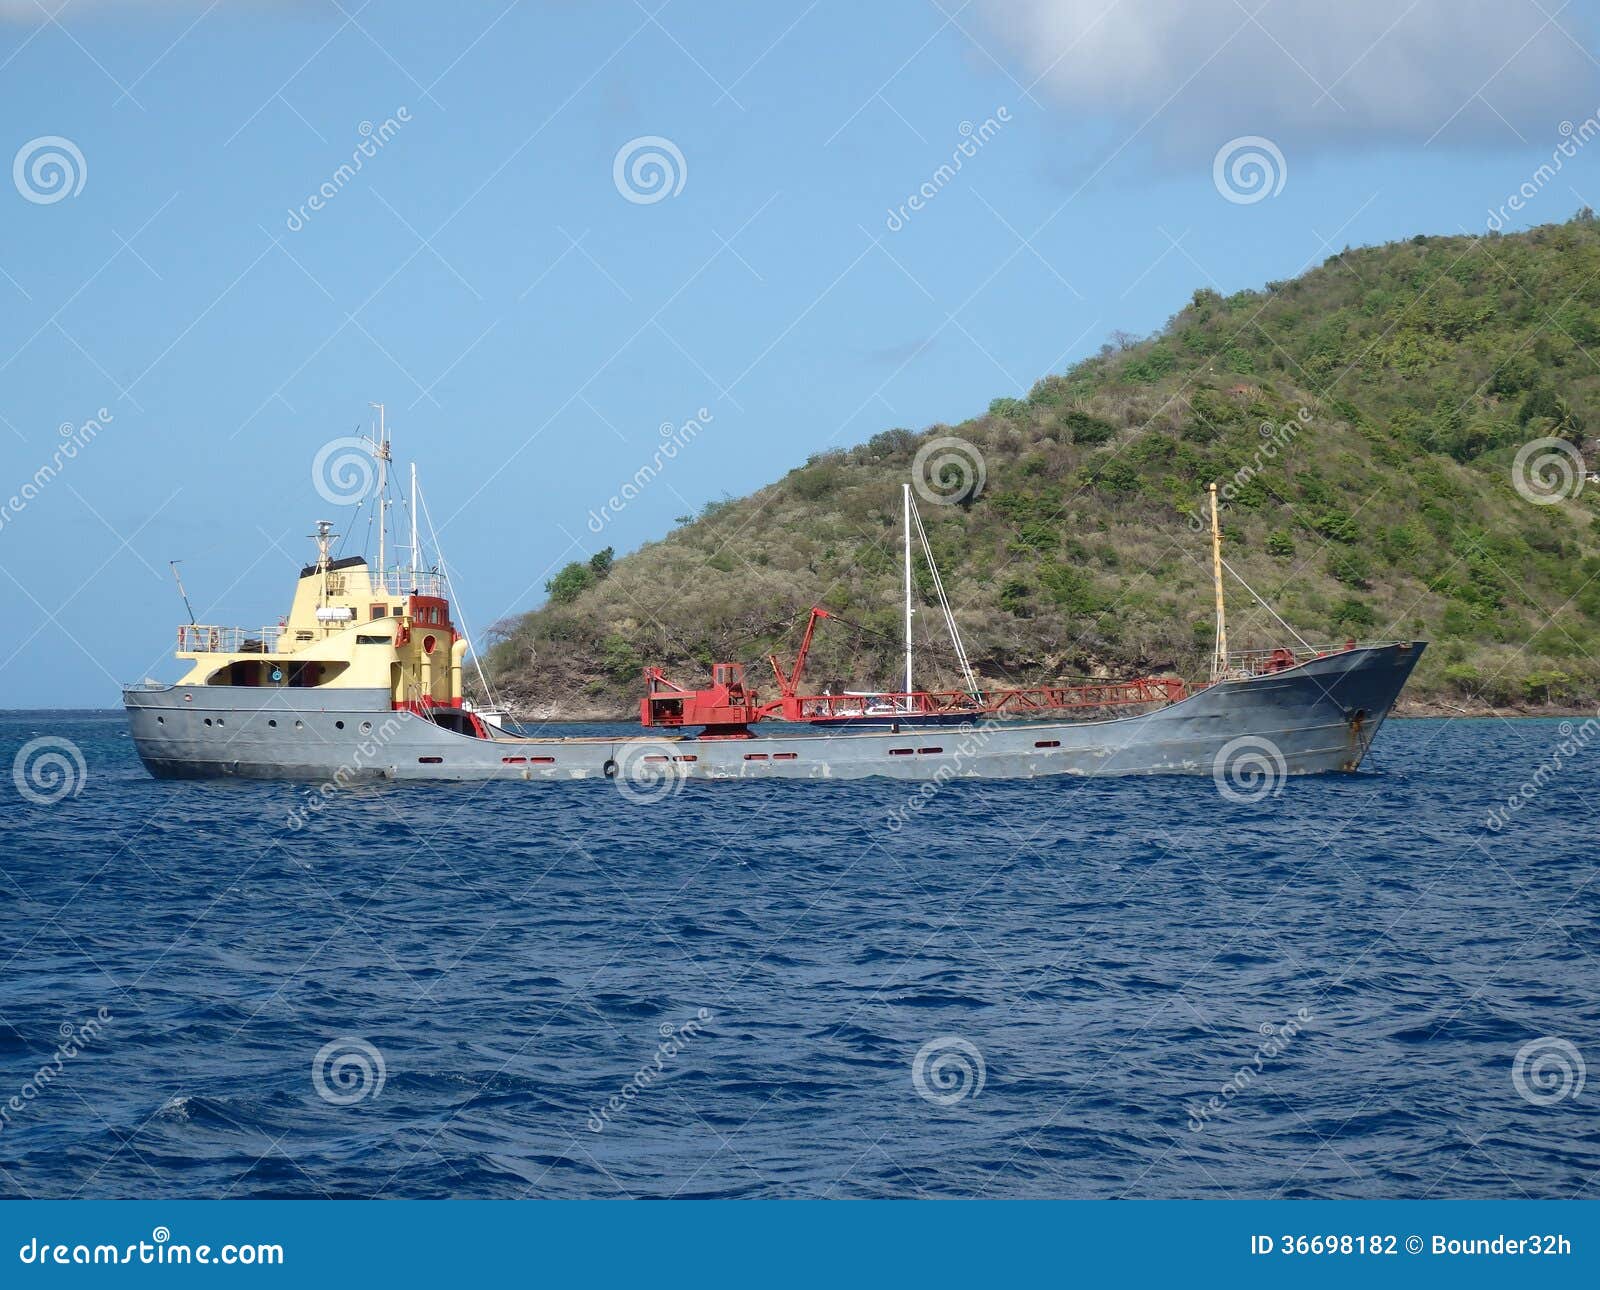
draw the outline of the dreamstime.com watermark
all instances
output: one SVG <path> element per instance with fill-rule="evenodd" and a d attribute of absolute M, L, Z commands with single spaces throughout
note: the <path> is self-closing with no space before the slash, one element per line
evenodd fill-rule
<path fill-rule="evenodd" d="M 663 1040 L 658 1046 L 652 1062 L 643 1065 L 605 1105 L 591 1112 L 586 1125 L 592 1133 L 600 1133 L 665 1072 L 670 1061 L 683 1051 L 689 1041 L 698 1037 L 713 1015 L 709 1009 L 700 1008 L 693 1018 L 679 1026 L 671 1022 L 662 1022 L 657 1029 Z"/>
<path fill-rule="evenodd" d="M 67 1063 L 78 1056 L 91 1044 L 100 1038 L 101 1030 L 113 1018 L 108 1009 L 102 1006 L 92 1018 L 80 1023 L 63 1022 L 59 1028 L 60 1043 L 51 1057 L 37 1069 L 7 1101 L 0 1105 L 0 1132 L 11 1125 L 12 1119 L 39 1098 L 64 1071 Z"/>
<path fill-rule="evenodd" d="M 986 1084 L 987 1069 L 984 1057 L 975 1044 L 961 1036 L 948 1035 L 931 1039 L 920 1048 L 912 1061 L 912 1084 L 918 1095 L 935 1105 L 948 1107 L 967 1099 L 976 1099 Z"/>
<path fill-rule="evenodd" d="M 312 1059 L 312 1085 L 319 1097 L 332 1105 L 347 1106 L 378 1096 L 386 1084 L 388 1067 L 381 1051 L 366 1039 L 343 1035 L 323 1045 Z"/>
<path fill-rule="evenodd" d="M 696 439 L 702 430 L 714 420 L 713 413 L 701 406 L 694 416 L 678 426 L 669 421 L 660 423 L 659 432 L 662 438 L 651 459 L 643 465 L 597 510 L 591 509 L 587 522 L 590 531 L 597 535 L 652 483 L 662 472 L 666 464 L 673 460 Z"/>
<path fill-rule="evenodd" d="M 341 790 L 346 788 L 365 770 L 371 767 L 385 747 L 404 727 L 404 720 L 399 715 L 391 715 L 374 732 L 370 722 L 364 721 L 358 731 L 360 737 L 353 758 L 339 765 L 331 776 L 316 787 L 302 790 L 305 799 L 291 808 L 287 817 L 288 827 L 295 832 L 303 828 L 310 818 L 324 810 L 330 799 Z"/>
<path fill-rule="evenodd" d="M 1302 1007 L 1281 1026 L 1264 1021 L 1258 1031 L 1264 1038 L 1251 1059 L 1243 1065 L 1204 1104 L 1191 1104 L 1187 1125 L 1192 1132 L 1201 1132 L 1210 1121 L 1218 1116 L 1263 1073 L 1267 1063 L 1282 1054 L 1290 1044 L 1313 1019 L 1309 1009 Z"/>
<path fill-rule="evenodd" d="M 1297 410 L 1294 420 L 1281 423 L 1265 421 L 1260 424 L 1258 432 L 1262 441 L 1257 447 L 1248 463 L 1236 470 L 1230 479 L 1219 486 L 1218 493 L 1219 509 L 1224 508 L 1232 502 L 1249 482 L 1265 473 L 1267 466 L 1296 441 L 1305 427 L 1313 418 L 1309 409 L 1302 407 Z M 1199 533 L 1209 527 L 1206 517 L 1196 511 L 1188 517 L 1189 528 Z"/>
<path fill-rule="evenodd" d="M 1514 1057 L 1511 1075 L 1512 1084 L 1520 1096 L 1533 1105 L 1550 1106 L 1581 1094 L 1586 1082 L 1586 1065 L 1580 1051 L 1568 1040 L 1553 1036 L 1544 1036 L 1524 1044 Z"/>
<path fill-rule="evenodd" d="M 687 164 L 684 155 L 673 141 L 665 137 L 652 135 L 633 138 L 619 148 L 613 158 L 613 182 L 619 194 L 632 204 L 649 205 L 680 194 L 687 182 Z"/>
<path fill-rule="evenodd" d="M 53 451 L 48 461 L 41 465 L 17 492 L 0 503 L 0 529 L 21 514 L 63 470 L 67 462 L 76 459 L 80 451 L 88 447 L 105 427 L 113 421 L 113 415 L 107 408 L 100 408 L 93 417 L 76 426 L 67 421 L 57 428 L 62 440 Z"/>
<path fill-rule="evenodd" d="M 72 740 L 56 736 L 42 736 L 25 743 L 14 756 L 12 771 L 13 782 L 20 796 L 35 805 L 50 806 L 68 797 L 76 797 L 82 792 L 87 780 L 87 763 L 81 750 Z"/>
<path fill-rule="evenodd" d="M 626 740 L 617 747 L 615 756 L 603 765 L 603 776 L 612 780 L 621 795 L 635 805 L 656 805 L 683 791 L 688 775 L 687 763 L 694 760 L 693 755 L 683 753 L 680 745 L 667 740 L 646 737 Z"/>
<path fill-rule="evenodd" d="M 215 1249 L 209 1244 L 172 1243 L 170 1229 L 159 1224 L 153 1230 L 149 1240 L 125 1245 L 106 1243 L 60 1243 L 34 1237 L 19 1248 L 19 1261 L 24 1264 L 57 1265 L 282 1265 L 285 1259 L 284 1246 L 273 1243 L 225 1243 Z"/>
<path fill-rule="evenodd" d="M 929 440 L 918 449 L 912 464 L 913 486 L 918 495 L 931 504 L 944 505 L 955 504 L 974 499 L 981 493 L 987 478 L 986 461 L 981 451 L 973 443 L 958 437 L 946 436 Z"/>
<path fill-rule="evenodd" d="M 340 436 L 326 442 L 314 454 L 310 468 L 313 487 L 321 498 L 334 506 L 350 505 L 362 500 L 370 494 L 376 481 L 376 466 L 371 442 L 359 436 Z"/>
<path fill-rule="evenodd" d="M 1288 771 L 1284 754 L 1275 742 L 1263 736 L 1244 735 L 1228 741 L 1214 757 L 1212 771 L 1215 786 L 1223 799 L 1240 804 L 1252 804 L 1281 793 Z"/>
<path fill-rule="evenodd" d="M 47 205 L 81 194 L 87 181 L 87 164 L 82 152 L 73 141 L 65 137 L 52 135 L 33 138 L 22 145 L 14 156 L 12 171 L 13 183 L 19 195 L 32 204 Z"/>
<path fill-rule="evenodd" d="M 402 127 L 413 119 L 407 106 L 403 105 L 376 127 L 369 121 L 362 121 L 358 127 L 361 140 L 353 150 L 349 161 L 340 164 L 321 185 L 296 208 L 287 211 L 286 228 L 291 232 L 297 232 L 304 228 L 313 215 L 323 210 L 383 147 L 392 140 Z"/>
<path fill-rule="evenodd" d="M 1576 446 L 1562 438 L 1546 437 L 1531 441 L 1520 448 L 1515 456 L 1512 467 L 1512 483 L 1515 490 L 1523 499 L 1537 505 L 1551 505 L 1577 497 L 1583 489 L 1587 475 L 1587 467 L 1583 455 Z"/>
<path fill-rule="evenodd" d="M 1231 203 L 1241 205 L 1253 204 L 1282 193 L 1287 179 L 1287 165 L 1284 155 L 1273 141 L 1261 136 L 1240 136 L 1226 142 L 1218 149 L 1213 162 L 1213 183 L 1219 194 Z"/>
<path fill-rule="evenodd" d="M 961 170 L 965 162 L 977 156 L 979 152 L 1012 118 L 1009 108 L 1001 105 L 977 127 L 969 121 L 962 121 L 957 129 L 962 139 L 952 151 L 950 161 L 942 164 L 897 208 L 888 208 L 885 224 L 889 232 L 897 232 L 904 228 L 914 214 L 920 211 L 950 183 Z"/>
<path fill-rule="evenodd" d="M 1566 161 L 1573 159 L 1588 142 L 1600 134 L 1600 110 L 1575 127 L 1571 121 L 1563 121 L 1558 128 L 1563 138 L 1551 154 L 1549 161 L 1543 163 L 1497 208 L 1488 209 L 1486 227 L 1491 232 L 1501 232 L 1510 217 L 1522 212 L 1562 170 Z"/>
<path fill-rule="evenodd" d="M 1600 719 L 1591 717 L 1575 728 L 1570 721 L 1562 721 L 1558 728 L 1559 739 L 1550 755 L 1541 762 L 1532 775 L 1518 786 L 1517 790 L 1506 798 L 1504 804 L 1491 808 L 1484 824 L 1492 833 L 1501 831 L 1522 807 L 1533 801 L 1555 777 L 1568 768 L 1568 762 L 1585 749 L 1600 733 Z"/>

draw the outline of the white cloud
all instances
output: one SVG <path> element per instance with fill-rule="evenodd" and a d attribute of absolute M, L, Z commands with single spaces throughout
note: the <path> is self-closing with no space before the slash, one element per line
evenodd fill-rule
<path fill-rule="evenodd" d="M 1563 120 L 1582 120 L 1600 107 L 1600 71 L 1582 46 L 1591 38 L 1574 6 L 1558 13 L 1559 0 L 1418 0 L 1325 0 L 978 0 L 990 29 L 1010 45 L 1023 70 L 1018 79 L 1080 113 L 1112 119 L 1129 134 L 1157 113 L 1140 137 L 1166 151 L 1212 148 L 1234 135 L 1257 134 L 1305 147 L 1428 142 L 1441 146 L 1517 146 L 1517 131 L 1533 142 L 1548 142 Z"/>

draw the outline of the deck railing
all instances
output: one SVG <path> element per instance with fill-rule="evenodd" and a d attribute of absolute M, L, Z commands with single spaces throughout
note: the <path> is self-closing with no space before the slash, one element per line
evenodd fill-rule
<path fill-rule="evenodd" d="M 255 628 L 184 624 L 177 628 L 177 650 L 181 653 L 245 653 L 268 654 L 276 652 L 284 628 L 275 625 Z"/>
<path fill-rule="evenodd" d="M 1229 651 L 1226 657 L 1227 668 L 1231 674 L 1255 675 L 1278 671 L 1318 658 L 1356 648 L 1378 647 L 1393 644 L 1393 641 L 1364 641 L 1349 640 L 1340 643 L 1320 645 Z"/>
<path fill-rule="evenodd" d="M 407 569 L 390 569 L 381 574 L 372 573 L 374 584 L 384 595 L 403 596 L 414 594 L 443 598 L 445 594 L 445 581 L 443 575 L 430 571 L 415 571 Z"/>

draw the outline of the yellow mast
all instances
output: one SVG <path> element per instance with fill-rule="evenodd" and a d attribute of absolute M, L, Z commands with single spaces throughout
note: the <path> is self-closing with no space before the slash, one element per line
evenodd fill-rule
<path fill-rule="evenodd" d="M 1217 485 L 1213 482 L 1209 485 L 1216 620 L 1212 682 L 1219 680 L 1226 670 L 1227 646 L 1223 582 L 1223 571 Z"/>

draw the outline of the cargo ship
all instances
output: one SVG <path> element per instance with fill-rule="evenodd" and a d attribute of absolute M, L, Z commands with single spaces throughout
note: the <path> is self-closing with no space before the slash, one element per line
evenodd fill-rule
<path fill-rule="evenodd" d="M 1172 677 L 984 691 L 968 668 L 966 689 L 863 696 L 801 694 L 804 647 L 825 610 L 813 609 L 800 659 L 787 669 L 774 657 L 780 696 L 763 702 L 736 662 L 713 664 L 710 686 L 690 690 L 647 668 L 638 730 L 587 736 L 548 736 L 509 728 L 465 698 L 464 679 L 469 646 L 440 556 L 424 561 L 418 535 L 419 494 L 412 470 L 410 542 L 390 555 L 386 539 L 391 450 L 381 416 L 371 447 L 377 470 L 378 560 L 336 554 L 333 522 L 314 526 L 315 559 L 300 569 L 288 613 L 275 625 L 252 628 L 186 622 L 177 628 L 176 655 L 188 668 L 176 683 L 145 682 L 122 691 L 133 742 L 149 773 L 162 778 L 238 777 L 346 784 L 363 780 L 505 780 L 535 782 L 591 778 L 672 787 L 689 780 L 889 777 L 904 780 L 1153 774 L 1282 775 L 1357 770 L 1425 647 L 1420 641 L 1382 641 L 1233 653 L 1227 647 L 1215 489 L 1211 496 L 1218 630 L 1209 679 L 1194 688 Z M 871 724 L 851 720 L 876 704 Z"/>

